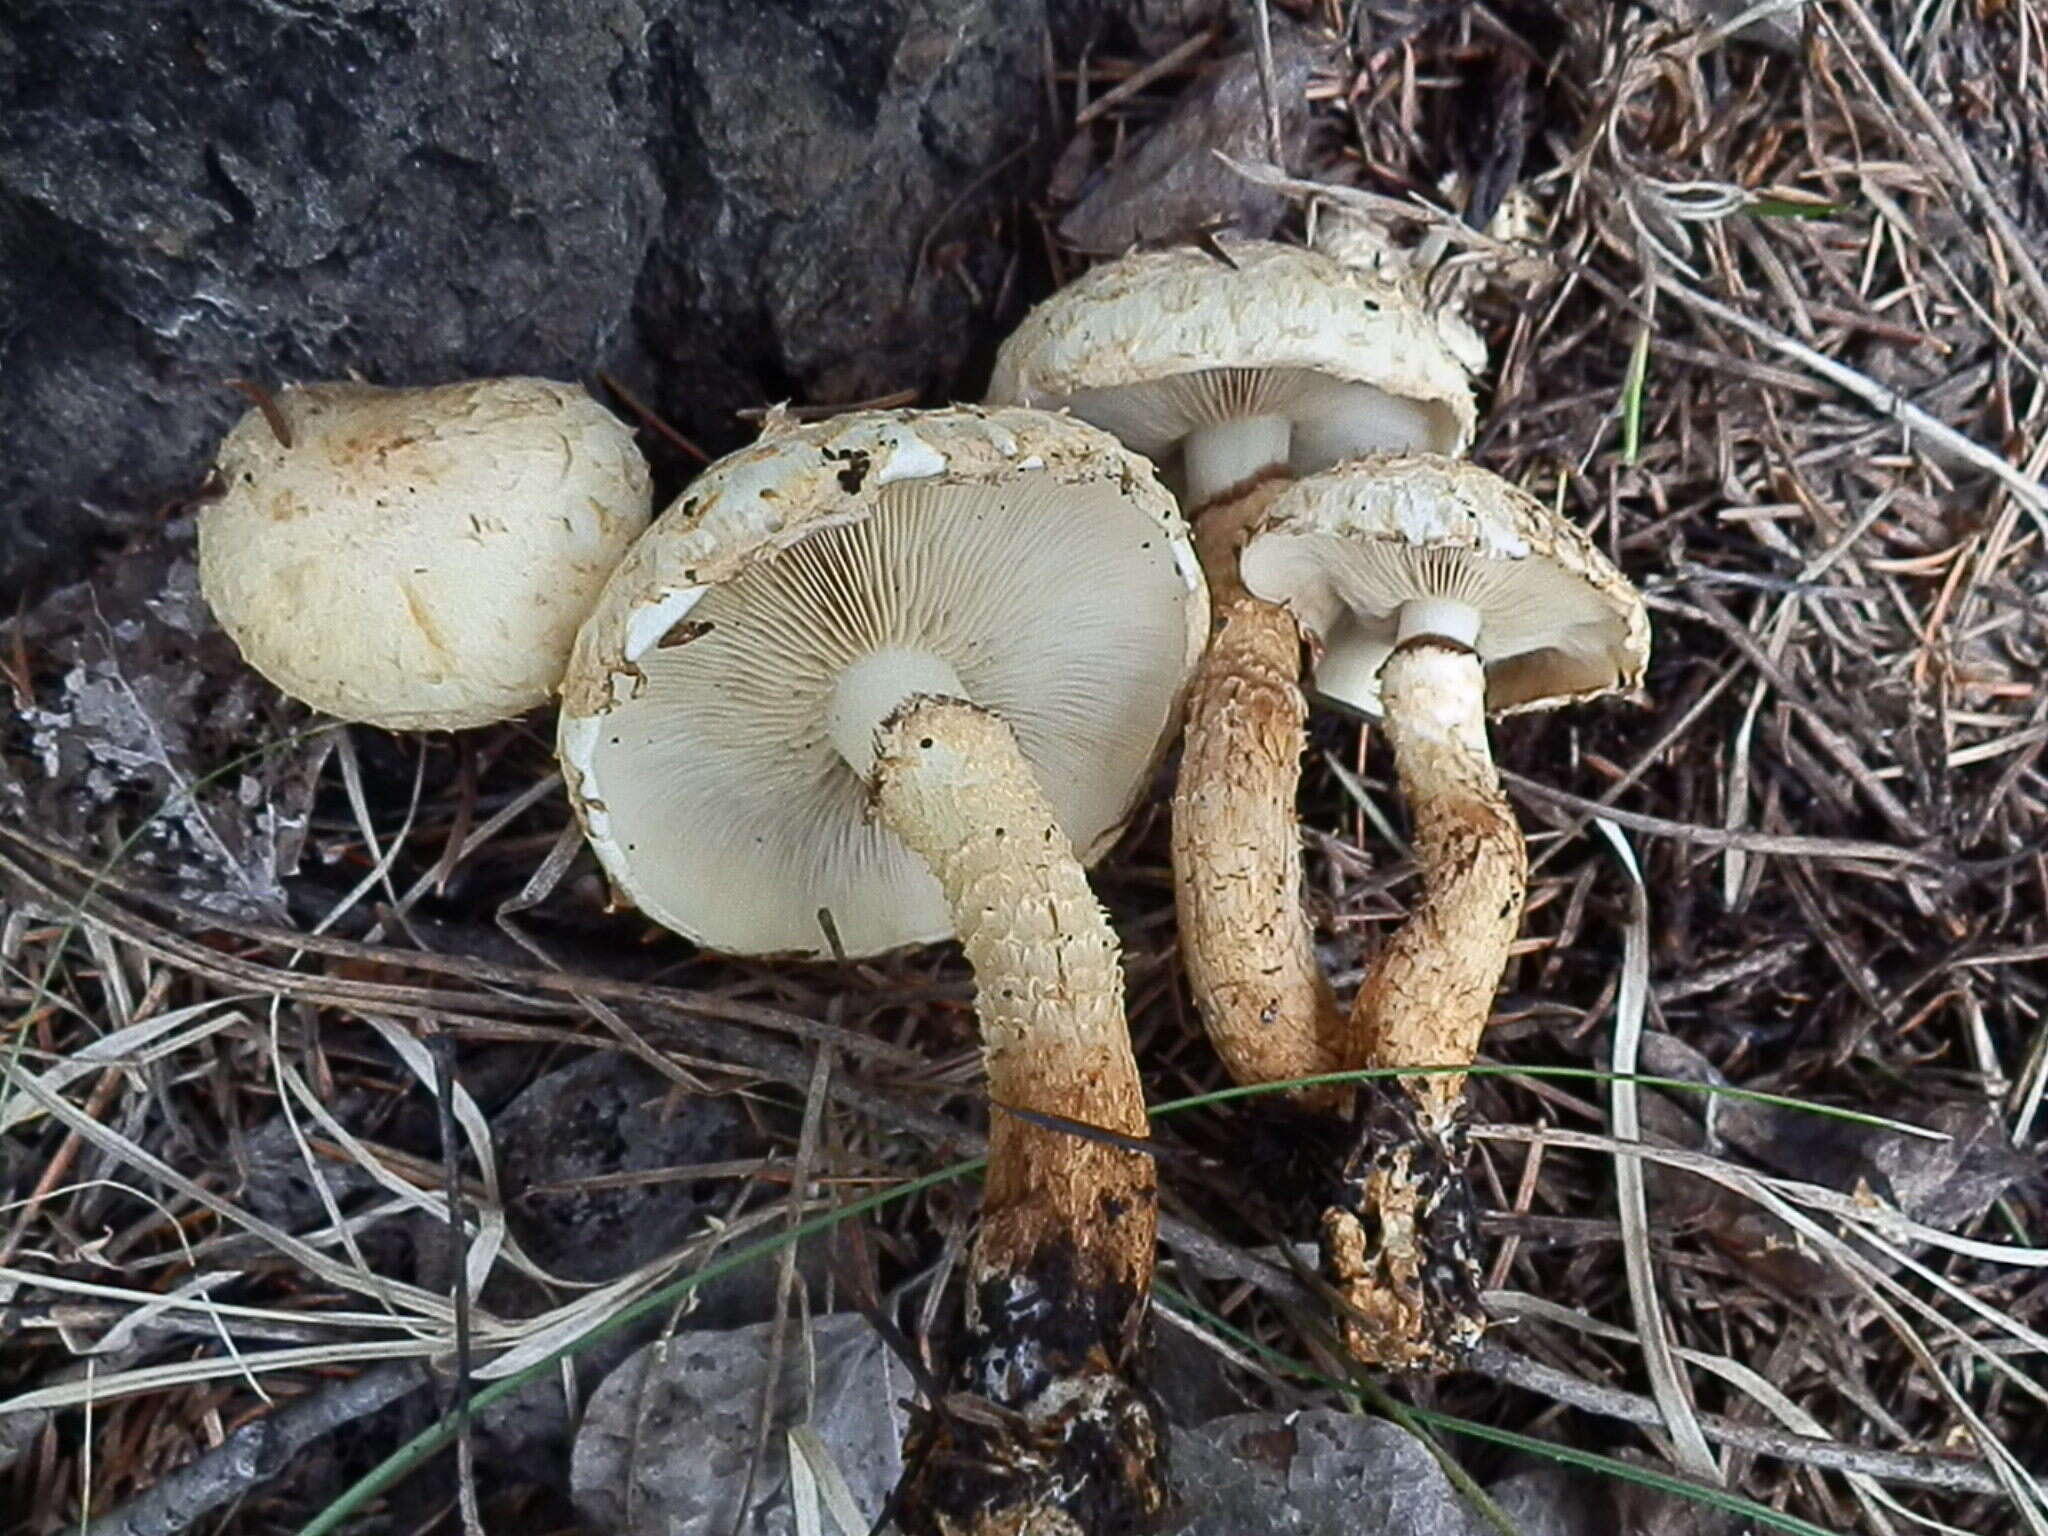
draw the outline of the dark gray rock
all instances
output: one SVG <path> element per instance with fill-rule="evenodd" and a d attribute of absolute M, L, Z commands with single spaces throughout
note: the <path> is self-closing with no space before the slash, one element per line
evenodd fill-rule
<path fill-rule="evenodd" d="M 732 409 L 785 396 L 840 400 L 907 385 L 950 388 L 982 328 L 968 324 L 1001 278 L 988 207 L 1009 190 L 990 170 L 1032 134 L 1044 0 L 208 0 L 16 0 L 0 23 L 0 429 L 0 604 L 34 576 L 80 568 L 88 540 L 197 487 L 224 427 L 247 406 L 220 382 L 361 375 L 394 385 L 513 371 L 577 378 L 615 364 L 715 451 L 739 440 Z"/>
<path fill-rule="evenodd" d="M 195 487 L 223 428 L 246 407 L 220 380 L 330 377 L 355 368 L 378 382 L 423 383 L 470 374 L 525 371 L 572 376 L 587 370 L 619 333 L 659 206 L 647 151 L 646 15 L 635 0 L 316 0 L 303 4 L 221 0 L 200 7 L 157 0 L 24 0 L 0 29 L 0 267 L 7 275 L 0 357 L 0 590 L 67 557 L 82 530 Z"/>
<path fill-rule="evenodd" d="M 1128 46 L 1140 55 L 1157 56 L 1203 28 L 1226 25 L 1250 11 L 1240 0 L 1053 0 L 1051 15 L 1057 36 L 1066 40 L 1070 50 L 1089 43 L 1114 47 Z"/>
<path fill-rule="evenodd" d="M 662 131 L 655 160 L 668 197 L 664 226 L 634 303 L 640 348 L 629 375 L 646 383 L 663 412 L 715 450 L 730 440 L 732 410 L 785 396 L 840 403 L 909 387 L 973 396 L 959 381 L 977 343 L 975 320 L 1001 280 L 1003 256 L 991 234 L 988 205 L 1020 184 L 1023 165 L 1004 161 L 1030 139 L 1037 114 L 1044 0 L 685 0 L 655 23 L 649 37 Z"/>
<path fill-rule="evenodd" d="M 657 1176 L 665 1170 L 745 1159 L 759 1154 L 760 1143 L 731 1099 L 685 1096 L 649 1067 L 615 1053 L 599 1051 L 540 1077 L 495 1117 L 493 1125 L 509 1227 L 529 1257 L 550 1273 L 567 1280 L 594 1284 L 612 1280 L 662 1256 L 701 1228 L 731 1186 L 719 1182 Z M 592 1185 L 590 1181 L 620 1174 L 656 1174 L 649 1182 Z"/>
<path fill-rule="evenodd" d="M 1328 1410 L 1292 1414 L 1256 1413 L 1231 1416 L 1173 1436 L 1173 1474 L 1181 1510 L 1175 1536 L 1239 1536 L 1248 1532 L 1310 1536 L 1348 1536 L 1359 1531 L 1392 1536 L 1479 1536 L 1490 1529 L 1460 1499 L 1426 1447 L 1391 1422 Z"/>
<path fill-rule="evenodd" d="M 1610 1483 L 1598 1475 L 1559 1465 L 1539 1465 L 1515 1473 L 1490 1485 L 1487 1490 L 1518 1536 L 1606 1536 L 1617 1529 Z"/>
<path fill-rule="evenodd" d="M 1218 158 L 1218 153 L 1261 165 L 1273 159 L 1257 58 L 1248 45 L 1223 60 L 1183 93 L 1169 112 L 1087 194 L 1061 221 L 1058 234 L 1070 245 L 1094 254 L 1117 255 L 1139 243 L 1185 240 L 1204 226 L 1222 224 L 1251 239 L 1269 237 L 1290 209 L 1286 197 L 1252 184 Z M 1280 18 L 1273 27 L 1274 94 L 1280 110 L 1283 160 L 1290 169 L 1301 163 L 1310 121 L 1309 85 L 1316 70 L 1333 66 L 1340 54 L 1335 40 L 1296 27 Z"/>
<path fill-rule="evenodd" d="M 669 1178 L 622 1186 L 590 1185 L 605 1176 L 749 1159 L 765 1146 L 732 1099 L 686 1096 L 648 1066 L 616 1053 L 599 1050 L 541 1076 L 492 1117 L 508 1224 L 525 1254 L 555 1276 L 587 1283 L 609 1281 L 670 1254 L 726 1210 L 734 1186 L 730 1181 Z M 651 1316 L 576 1354 L 573 1365 L 581 1396 L 666 1326 L 719 1330 L 773 1317 L 779 1265 L 766 1259 L 702 1282 L 679 1311 Z M 551 1373 L 488 1407 L 478 1424 L 494 1459 L 520 1465 L 533 1480 L 568 1490 L 573 1419 L 559 1377 Z M 823 1295 L 824 1247 L 815 1238 L 799 1244 L 797 1309 Z M 488 1299 L 501 1314 L 528 1315 L 544 1302 L 529 1287 L 501 1282 Z"/>
<path fill-rule="evenodd" d="M 575 1504 L 593 1529 L 629 1536 L 788 1536 L 797 1529 L 787 1430 L 808 1428 L 826 1461 L 843 1477 L 862 1530 L 880 1514 L 901 1471 L 900 1447 L 906 1425 L 901 1405 L 915 1390 L 909 1373 L 859 1314 L 836 1314 L 788 1324 L 777 1356 L 771 1326 L 759 1325 L 724 1333 L 690 1332 L 650 1344 L 613 1372 L 593 1396 L 575 1440 L 572 1479 Z M 761 1412 L 772 1360 L 776 1368 L 772 1431 L 759 1467 L 754 1467 Z M 741 1496 L 751 1483 L 752 1496 L 742 1523 Z M 843 1528 L 827 1516 L 825 1529 Z"/>

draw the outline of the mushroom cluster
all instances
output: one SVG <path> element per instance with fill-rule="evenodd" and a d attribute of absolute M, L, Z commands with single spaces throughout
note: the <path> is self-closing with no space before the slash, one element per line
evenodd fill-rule
<path fill-rule="evenodd" d="M 1178 478 L 1211 590 L 1215 631 L 1193 683 L 1173 814 L 1172 853 L 1183 960 L 1202 1022 L 1232 1078 L 1243 1084 L 1286 1083 L 1359 1069 L 1437 1071 L 1349 1088 L 1307 1083 L 1291 1095 L 1310 1146 L 1328 1138 L 1327 1117 L 1349 1110 L 1346 1150 L 1316 1216 L 1326 1272 L 1346 1305 L 1344 1337 L 1361 1361 L 1410 1370 L 1447 1363 L 1477 1338 L 1482 1319 L 1459 1073 L 1473 1058 L 1523 910 L 1527 858 L 1484 739 L 1487 712 L 1535 708 L 1635 686 L 1647 656 L 1647 620 L 1629 584 L 1577 531 L 1501 479 L 1457 459 L 1474 430 L 1470 377 L 1484 353 L 1462 317 L 1429 299 L 1416 265 L 1370 223 L 1340 215 L 1324 222 L 1318 251 L 1260 242 L 1134 255 L 1098 268 L 1037 308 L 1000 352 L 990 398 L 1069 409 L 1164 462 Z M 1305 907 L 1295 798 L 1305 737 L 1304 647 L 1318 695 L 1382 718 L 1413 824 L 1424 895 L 1344 1013 L 1317 963 Z"/>
<path fill-rule="evenodd" d="M 1375 232 L 1339 224 L 1319 251 L 1262 242 L 1137 254 L 1100 267 L 1036 309 L 1001 351 L 987 406 L 849 413 L 806 427 L 775 414 L 760 441 L 709 466 L 650 527 L 648 474 L 626 429 L 574 387 L 516 378 L 413 391 L 314 385 L 267 399 L 227 438 L 200 531 L 203 590 L 249 661 L 291 694 L 342 718 L 399 728 L 460 727 L 508 717 L 559 693 L 558 750 L 573 811 L 619 897 L 707 950 L 811 960 L 957 939 L 972 967 L 990 1107 L 990 1152 L 954 1385 L 913 1424 L 897 1519 L 918 1536 L 1069 1536 L 1143 1529 L 1166 1508 L 1162 1422 L 1141 1374 L 1158 1200 L 1117 941 L 1084 870 L 1119 834 L 1185 722 L 1171 840 L 1183 959 L 1205 1029 L 1238 1082 L 1291 1084 L 1294 1123 L 1340 1141 L 1314 1216 L 1349 1347 L 1362 1360 L 1407 1370 L 1451 1361 L 1480 1328 L 1462 1089 L 1522 916 L 1527 856 L 1488 746 L 1486 718 L 1634 688 L 1648 658 L 1643 603 L 1604 555 L 1540 502 L 1458 457 L 1472 439 L 1478 340 Z M 1310 694 L 1381 719 L 1413 828 L 1422 895 L 1345 1010 L 1320 969 L 1305 908 L 1296 796 Z M 1389 1081 L 1294 1083 L 1373 1067 Z"/>
<path fill-rule="evenodd" d="M 1287 481 L 1373 450 L 1458 452 L 1469 440 L 1475 420 L 1467 368 L 1469 330 L 1429 310 L 1400 274 L 1273 242 L 1228 242 L 1218 255 L 1187 248 L 1137 254 L 1097 268 L 1036 308 L 998 353 L 990 399 L 1071 410 L 1177 472 L 1211 590 L 1215 631 L 1190 693 L 1184 752 L 1173 808 L 1172 851 L 1182 950 L 1197 1008 L 1220 1055 L 1240 1083 L 1282 1082 L 1344 1069 L 1345 1023 L 1316 961 L 1302 905 L 1302 860 L 1293 809 L 1305 734 L 1300 627 L 1285 607 L 1248 591 L 1239 576 L 1239 553 Z M 1344 1096 L 1328 1089 L 1301 1095 L 1311 1105 L 1330 1108 Z"/>
<path fill-rule="evenodd" d="M 1523 838 L 1502 790 L 1486 736 L 1486 716 L 1537 709 L 1635 687 L 1648 658 L 1648 626 L 1640 597 L 1581 531 L 1508 482 L 1463 460 L 1423 454 L 1369 456 L 1302 481 L 1277 498 L 1240 558 L 1247 589 L 1295 614 L 1320 654 L 1313 677 L 1320 694 L 1381 718 L 1410 816 L 1423 896 L 1359 986 L 1340 1055 L 1348 1067 L 1437 1070 L 1364 1086 L 1354 1115 L 1355 1135 L 1335 1196 L 1319 1218 L 1325 1267 L 1349 1307 L 1344 1336 L 1361 1360 L 1408 1369 L 1445 1363 L 1477 1339 L 1480 1328 L 1474 1222 L 1465 1180 L 1466 1148 L 1460 1067 L 1472 1062 L 1521 920 L 1527 864 Z"/>

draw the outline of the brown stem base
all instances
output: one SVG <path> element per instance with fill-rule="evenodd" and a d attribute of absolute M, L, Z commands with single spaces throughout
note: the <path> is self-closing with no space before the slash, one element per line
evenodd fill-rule
<path fill-rule="evenodd" d="M 1211 1040 L 1235 1082 L 1252 1085 L 1340 1070 L 1344 1021 L 1315 957 L 1303 904 L 1303 864 L 1295 801 L 1305 737 L 1306 704 L 1300 686 L 1301 634 L 1286 608 L 1253 597 L 1238 578 L 1238 553 L 1285 482 L 1267 479 L 1204 510 L 1195 537 L 1212 595 L 1213 636 L 1190 689 L 1182 760 L 1172 813 L 1172 851 L 1179 932 L 1192 995 Z M 1316 1089 L 1298 1095 L 1304 1103 L 1328 1109 L 1342 1104 L 1342 1089 Z"/>
<path fill-rule="evenodd" d="M 1164 1414 L 1134 1367 L 1146 1313 L 1145 1297 L 1103 1288 L 1075 1270 L 1072 1254 L 1047 1248 L 1029 1270 L 986 1279 L 977 1288 L 956 1391 L 917 1415 L 905 1445 L 906 1475 L 899 1491 L 898 1523 L 907 1536 L 1103 1536 L 1149 1530 L 1167 1508 Z"/>

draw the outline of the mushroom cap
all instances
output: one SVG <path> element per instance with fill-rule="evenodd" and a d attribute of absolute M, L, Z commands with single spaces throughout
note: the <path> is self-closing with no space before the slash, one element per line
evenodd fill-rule
<path fill-rule="evenodd" d="M 988 393 L 990 402 L 1066 408 L 1163 464 L 1192 428 L 1240 415 L 1282 415 L 1295 425 L 1291 472 L 1300 476 L 1374 449 L 1459 452 L 1470 442 L 1475 421 L 1469 374 L 1484 360 L 1477 338 L 1461 318 L 1431 307 L 1404 261 L 1354 268 L 1315 251 L 1273 242 L 1224 242 L 1228 262 L 1203 249 L 1185 247 L 1136 253 L 1094 269 L 1036 307 L 1000 349 Z"/>
<path fill-rule="evenodd" d="M 577 386 L 530 378 L 506 378 L 419 389 L 387 389 L 350 383 L 287 387 L 274 400 L 292 439 L 285 447 L 260 410 L 250 411 L 225 438 L 216 465 L 225 490 L 198 518 L 202 592 L 247 661 L 286 693 L 336 717 L 400 729 L 460 728 L 512 717 L 545 701 L 560 680 L 576 632 L 608 574 L 651 517 L 650 476 L 630 430 Z"/>
<path fill-rule="evenodd" d="M 1396 645 L 1399 610 L 1406 602 L 1444 597 L 1469 605 L 1481 614 L 1474 646 L 1487 671 L 1486 709 L 1496 714 L 1536 709 L 1638 687 L 1647 664 L 1650 641 L 1646 611 L 1639 593 L 1581 531 L 1523 490 L 1469 462 L 1436 455 L 1374 455 L 1297 482 L 1279 494 L 1240 557 L 1241 577 L 1255 596 L 1285 604 L 1323 647 L 1314 669 L 1317 692 L 1357 709 L 1379 712 L 1379 670 Z"/>
<path fill-rule="evenodd" d="M 973 702 L 1007 721 L 1077 853 L 1098 855 L 1121 829 L 1176 721 L 1182 687 L 1206 639 L 1207 594 L 1175 503 L 1143 461 L 1085 423 L 1036 411 L 959 408 L 929 412 L 862 412 L 779 432 L 712 465 L 659 520 L 615 572 L 579 637 L 564 684 L 559 746 L 573 805 L 614 885 L 652 918 L 707 947 L 737 953 L 827 954 L 822 908 L 848 956 L 951 937 L 948 906 L 926 866 L 869 815 L 869 787 L 836 750 L 830 719 L 838 676 L 863 655 L 902 648 L 941 658 Z"/>

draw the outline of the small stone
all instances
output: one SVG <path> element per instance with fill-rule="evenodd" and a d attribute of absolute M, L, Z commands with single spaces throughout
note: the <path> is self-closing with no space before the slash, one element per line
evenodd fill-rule
<path fill-rule="evenodd" d="M 1511 1523 L 1518 1536 L 1606 1536 L 1616 1530 L 1613 1502 L 1608 1486 L 1600 1477 L 1563 1466 L 1544 1465 L 1517 1472 L 1490 1485 L 1487 1491 Z"/>
<path fill-rule="evenodd" d="M 1288 210 L 1286 197 L 1248 182 L 1217 158 L 1216 151 L 1259 164 L 1272 159 L 1263 93 L 1254 54 L 1248 48 L 1227 58 L 1184 92 L 1165 118 L 1105 175 L 1059 225 L 1061 239 L 1081 250 L 1113 256 L 1140 242 L 1167 243 L 1187 239 L 1219 221 L 1246 237 L 1270 236 Z M 1281 117 L 1283 155 L 1291 162 L 1300 158 L 1310 117 L 1307 89 L 1314 70 L 1334 57 L 1331 41 L 1276 20 L 1273 35 L 1274 84 Z"/>
<path fill-rule="evenodd" d="M 899 1403 L 914 1393 L 914 1382 L 864 1318 L 836 1313 L 804 1325 L 793 1317 L 786 1326 L 766 1449 L 754 1474 L 750 1515 L 740 1524 L 740 1502 L 755 1455 L 773 1325 L 759 1325 L 721 1333 L 686 1333 L 644 1347 L 611 1375 L 594 1395 L 575 1444 L 572 1468 L 573 1497 L 583 1518 L 595 1529 L 628 1536 L 786 1536 L 798 1529 L 792 1502 L 788 1430 L 803 1425 L 813 1432 L 844 1479 L 864 1522 L 878 1518 L 901 1472 L 900 1448 L 905 1425 Z"/>
<path fill-rule="evenodd" d="M 493 1135 L 500 1150 L 508 1224 L 524 1250 L 542 1267 L 564 1279 L 586 1282 L 610 1281 L 664 1255 L 703 1227 L 705 1215 L 731 1186 L 680 1176 L 633 1183 L 590 1183 L 623 1174 L 659 1175 L 663 1170 L 746 1158 L 759 1152 L 731 1100 L 683 1095 L 650 1068 L 616 1053 L 600 1051 L 539 1078 L 494 1118 Z"/>
<path fill-rule="evenodd" d="M 1335 1411 L 1319 1410 L 1294 1414 L 1259 1413 L 1231 1416 L 1173 1436 L 1170 1465 L 1184 1523 L 1171 1527 L 1177 1536 L 1350 1536 L 1369 1531 L 1378 1536 L 1486 1536 L 1491 1531 L 1459 1497 L 1427 1448 L 1391 1422 Z"/>

